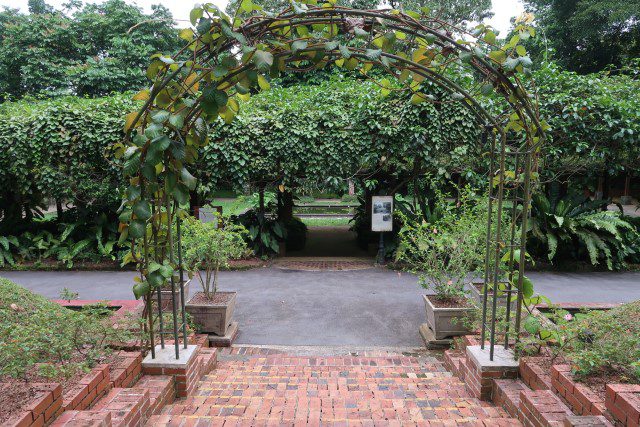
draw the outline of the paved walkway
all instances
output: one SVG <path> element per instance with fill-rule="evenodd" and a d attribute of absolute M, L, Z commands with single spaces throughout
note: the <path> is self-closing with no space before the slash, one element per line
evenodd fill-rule
<path fill-rule="evenodd" d="M 260 268 L 242 272 L 223 272 L 220 276 L 220 289 L 238 291 L 236 317 L 241 327 L 237 342 L 245 344 L 302 345 L 417 346 L 421 344 L 418 328 L 425 318 L 424 305 L 421 296 L 425 291 L 417 285 L 415 276 L 382 268 L 352 271 L 317 272 L 280 270 L 276 268 Z M 610 273 L 533 273 L 529 274 L 536 286 L 537 291 L 548 296 L 555 302 L 622 302 L 640 299 L 640 272 Z M 0 272 L 0 276 L 6 277 L 49 298 L 57 298 L 61 289 L 65 287 L 79 293 L 80 299 L 132 299 L 131 289 L 134 272 Z M 191 286 L 191 293 L 197 291 L 196 286 Z"/>
<path fill-rule="evenodd" d="M 460 380 L 446 371 L 439 361 L 427 352 L 421 351 L 408 354 L 395 351 L 379 351 L 328 355 L 322 350 L 312 355 L 297 355 L 294 348 L 283 351 L 242 347 L 221 351 L 217 368 L 204 377 L 193 395 L 164 408 L 162 414 L 150 417 L 147 426 L 227 425 L 244 426 L 281 425 L 382 425 L 519 426 L 519 422 L 508 417 L 505 411 L 490 404 L 471 397 Z"/>

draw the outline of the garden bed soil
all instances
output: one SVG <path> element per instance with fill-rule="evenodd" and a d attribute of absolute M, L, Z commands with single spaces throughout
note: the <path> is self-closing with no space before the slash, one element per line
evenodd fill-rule
<path fill-rule="evenodd" d="M 231 299 L 234 294 L 233 292 L 218 292 L 211 298 L 207 298 L 203 292 L 198 292 L 190 299 L 189 303 L 196 305 L 205 305 L 209 304 L 214 305 L 227 303 Z"/>
<path fill-rule="evenodd" d="M 57 260 L 53 259 L 46 259 L 38 262 L 30 261 L 19 263 L 14 266 L 7 266 L 0 268 L 0 271 L 135 271 L 135 265 L 131 263 L 122 267 L 118 261 L 106 260 L 96 262 L 82 261 L 75 261 L 73 267 L 68 268 Z M 268 266 L 270 263 L 259 258 L 248 258 L 250 259 L 230 260 L 229 267 L 222 270 L 237 271 L 241 271 L 255 268 Z"/>
<path fill-rule="evenodd" d="M 79 382 L 87 373 L 81 370 L 69 377 L 53 378 L 44 377 L 37 372 L 37 367 L 26 374 L 26 378 L 18 379 L 8 376 L 0 376 L 0 403 L 0 425 L 4 425 L 6 421 L 19 414 L 38 397 L 46 392 L 41 387 L 42 384 L 59 383 L 62 387 L 63 394 L 77 386 Z M 116 351 L 100 362 L 115 367 L 122 358 Z M 78 362 L 84 359 L 84 356 L 79 355 L 71 362 Z"/>
<path fill-rule="evenodd" d="M 451 300 L 448 299 L 444 300 L 440 299 L 436 299 L 433 295 L 427 295 L 427 297 L 434 307 L 439 308 L 469 308 L 473 307 L 467 300 L 463 298 Z"/>
<path fill-rule="evenodd" d="M 0 406 L 0 425 L 4 425 L 8 420 L 22 412 L 27 405 L 36 398 L 46 393 L 36 386 L 22 379 L 17 379 L 9 377 L 2 377 L 0 380 L 0 402 L 3 402 Z"/>

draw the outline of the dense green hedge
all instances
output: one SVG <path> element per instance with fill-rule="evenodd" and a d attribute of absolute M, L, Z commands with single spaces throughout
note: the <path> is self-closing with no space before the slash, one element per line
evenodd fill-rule
<path fill-rule="evenodd" d="M 640 80 L 626 75 L 610 75 L 606 73 L 583 75 L 561 70 L 556 64 L 544 64 L 533 76 L 539 93 L 541 114 L 551 126 L 550 143 L 544 148 L 543 169 L 547 178 L 569 175 L 575 173 L 589 177 L 605 174 L 614 175 L 624 171 L 634 174 L 640 165 Z"/>
<path fill-rule="evenodd" d="M 404 94 L 382 98 L 378 86 L 368 81 L 341 80 L 337 79 L 312 86 L 294 86 L 286 88 L 274 88 L 255 97 L 241 109 L 241 114 L 229 125 L 219 122 L 214 127 L 210 143 L 198 168 L 205 176 L 204 182 L 216 183 L 220 180 L 235 184 L 264 181 L 282 183 L 295 186 L 303 178 L 337 187 L 356 174 L 365 175 L 380 169 L 392 174 L 409 174 L 416 164 L 445 174 L 473 167 L 467 156 L 479 139 L 478 128 L 468 110 L 458 103 L 412 105 Z"/>
<path fill-rule="evenodd" d="M 122 138 L 122 116 L 135 107 L 128 94 L 98 99 L 84 99 L 68 97 L 42 101 L 22 101 L 0 105 L 0 212 L 6 229 L 22 215 L 29 215 L 35 210 L 45 205 L 49 198 L 65 200 L 85 211 L 99 212 L 105 209 L 114 211 L 120 203 L 120 170 L 111 160 L 107 148 Z"/>
<path fill-rule="evenodd" d="M 201 180 L 200 190 L 206 193 L 223 183 L 239 187 L 246 183 L 264 182 L 296 185 L 302 178 L 336 186 L 355 174 L 381 170 L 391 175 L 411 172 L 416 162 L 436 176 L 446 176 L 452 172 L 462 172 L 471 181 L 481 181 L 487 159 L 477 145 L 478 130 L 466 109 L 443 98 L 443 103 L 412 105 L 399 94 L 381 98 L 379 89 L 371 82 L 336 77 L 316 85 L 300 85 L 273 89 L 255 96 L 242 106 L 240 116 L 230 125 L 214 123 L 209 146 L 202 153 L 198 170 Z M 64 199 L 89 212 L 114 212 L 120 202 L 121 172 L 106 150 L 122 138 L 123 115 L 136 108 L 129 94 L 92 100 L 69 97 L 43 101 L 25 100 L 0 104 L 0 219 L 5 230 L 50 198 Z M 640 143 L 640 82 L 629 77 L 600 75 L 578 76 L 548 64 L 534 74 L 539 93 L 541 112 L 551 125 L 550 142 L 544 149 L 542 169 L 546 177 L 573 173 L 613 173 L 637 168 Z"/>

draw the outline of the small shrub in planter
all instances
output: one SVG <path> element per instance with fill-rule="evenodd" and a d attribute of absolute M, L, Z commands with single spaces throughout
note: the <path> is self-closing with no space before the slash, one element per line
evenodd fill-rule
<path fill-rule="evenodd" d="M 221 267 L 228 267 L 228 260 L 244 257 L 249 252 L 244 239 L 247 232 L 245 228 L 227 221 L 223 221 L 221 226 L 217 228 L 215 222 L 205 223 L 190 217 L 185 223 L 182 241 L 185 264 L 189 270 L 189 274 L 192 279 L 195 275 L 202 287 L 202 291 L 195 294 L 186 304 L 186 310 L 191 316 L 201 331 L 218 335 L 225 335 L 228 327 L 231 322 L 235 306 L 236 292 L 218 292 L 218 274 Z"/>
<path fill-rule="evenodd" d="M 442 217 L 433 223 L 424 222 L 417 224 L 407 221 L 400 232 L 400 242 L 396 256 L 396 261 L 403 261 L 411 271 L 418 275 L 420 285 L 431 292 L 424 296 L 427 322 L 437 339 L 469 333 L 469 327 L 465 320 L 476 308 L 467 297 L 466 283 L 470 274 L 482 264 L 484 249 L 484 237 L 486 233 L 486 214 L 482 214 L 483 206 L 474 206 L 468 197 L 469 193 L 465 193 L 459 206 L 444 209 Z M 446 204 L 445 198 L 439 194 L 439 203 Z"/>

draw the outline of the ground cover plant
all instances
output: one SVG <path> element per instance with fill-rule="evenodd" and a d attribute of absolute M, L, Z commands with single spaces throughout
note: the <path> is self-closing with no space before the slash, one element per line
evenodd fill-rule
<path fill-rule="evenodd" d="M 79 311 L 70 310 L 29 291 L 8 280 L 0 278 L 0 346 L 3 356 L 0 360 L 0 375 L 20 378 L 27 380 L 33 377 L 59 379 L 71 376 L 86 371 L 111 354 L 110 344 L 126 342 L 134 337 L 125 325 L 115 328 L 109 317 L 111 310 L 98 304 Z"/>

